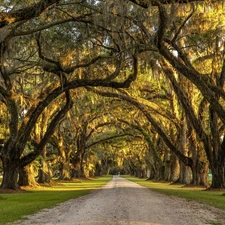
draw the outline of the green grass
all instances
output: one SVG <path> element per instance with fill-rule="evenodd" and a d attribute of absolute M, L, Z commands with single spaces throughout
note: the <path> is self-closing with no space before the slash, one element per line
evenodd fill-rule
<path fill-rule="evenodd" d="M 145 181 L 147 180 L 145 179 L 140 179 L 128 176 L 124 176 L 124 178 L 128 179 L 134 182 L 151 189 L 168 195 L 172 195 L 185 198 L 189 200 L 193 200 L 210 205 L 211 206 L 225 210 L 225 197 L 224 192 L 220 191 L 208 191 L 203 188 L 195 187 L 184 187 L 184 185 L 173 184 L 162 182 Z"/>
<path fill-rule="evenodd" d="M 220 222 L 214 221 L 208 221 L 213 225 L 222 225 Z"/>
<path fill-rule="evenodd" d="M 112 177 L 110 176 L 106 176 L 88 180 L 82 180 L 78 183 L 62 183 L 58 186 L 48 187 L 43 187 L 33 190 L 28 191 L 24 193 L 8 194 L 0 194 L 0 225 L 4 225 L 8 222 L 12 222 L 16 220 L 23 219 L 27 215 L 35 213 L 44 208 L 50 208 L 55 205 L 70 199 L 79 197 L 80 196 L 88 194 L 90 191 L 100 187 L 106 184 Z"/>

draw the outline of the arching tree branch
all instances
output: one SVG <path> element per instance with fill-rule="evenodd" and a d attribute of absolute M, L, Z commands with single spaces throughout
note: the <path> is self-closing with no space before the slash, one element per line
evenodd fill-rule
<path fill-rule="evenodd" d="M 27 7 L 13 11 L 12 11 L 5 13 L 0 13 L 0 28 L 1 28 L 9 24 L 21 21 L 30 19 L 38 16 L 45 10 L 50 6 L 59 2 L 59 0 L 40 0 L 39 2 Z"/>

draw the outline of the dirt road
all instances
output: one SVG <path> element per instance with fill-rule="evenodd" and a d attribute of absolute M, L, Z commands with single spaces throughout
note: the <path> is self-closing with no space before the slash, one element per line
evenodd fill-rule
<path fill-rule="evenodd" d="M 43 210 L 36 214 L 29 216 L 29 219 L 21 223 L 15 223 L 22 225 L 122 225 L 193 225 L 225 224 L 221 217 L 225 215 L 225 212 L 199 204 L 195 202 L 189 202 L 180 198 L 168 196 L 154 192 L 118 176 L 114 176 L 112 180 L 104 187 L 85 196 L 62 203 L 50 209 Z"/>

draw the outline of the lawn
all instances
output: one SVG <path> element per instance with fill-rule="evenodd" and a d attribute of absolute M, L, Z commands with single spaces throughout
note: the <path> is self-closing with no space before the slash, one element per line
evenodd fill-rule
<path fill-rule="evenodd" d="M 212 206 L 225 210 L 225 191 L 208 191 L 204 188 L 196 187 L 186 187 L 183 185 L 173 184 L 166 182 L 158 182 L 148 181 L 145 179 L 139 179 L 134 177 L 128 176 L 124 176 L 124 178 L 128 179 L 143 186 L 162 193 L 170 195 L 174 195 L 176 196 L 185 198 L 189 200 L 195 200 L 201 203 L 205 203 Z"/>
<path fill-rule="evenodd" d="M 8 222 L 13 222 L 13 221 L 21 219 L 27 215 L 35 213 L 44 208 L 50 208 L 55 205 L 70 199 L 79 197 L 80 196 L 88 194 L 92 190 L 96 189 L 106 184 L 112 177 L 110 176 L 103 176 L 105 177 L 100 177 L 88 180 L 79 180 L 79 182 L 72 182 L 60 183 L 56 186 L 50 187 L 44 187 L 42 186 L 37 189 L 33 190 L 29 190 L 23 193 L 3 194 L 0 193 L 0 225 L 4 225 Z"/>
<path fill-rule="evenodd" d="M 23 218 L 27 215 L 35 213 L 44 208 L 50 208 L 57 204 L 72 198 L 76 198 L 80 196 L 88 194 L 90 191 L 100 187 L 107 183 L 113 176 L 105 176 L 87 180 L 79 180 L 79 182 L 72 182 L 60 183 L 56 186 L 50 187 L 44 187 L 42 186 L 37 189 L 33 190 L 29 190 L 25 192 L 21 193 L 11 194 L 0 194 L 0 225 L 4 225 L 8 222 L 12 222 Z M 225 210 L 225 196 L 223 191 L 207 191 L 203 188 L 195 187 L 184 187 L 184 185 L 172 184 L 164 182 L 160 182 L 146 181 L 146 179 L 139 179 L 134 177 L 128 176 L 123 176 L 123 177 L 141 185 L 151 189 L 165 194 L 178 196 L 183 197 L 190 200 L 195 200 L 199 202 L 207 204 Z"/>

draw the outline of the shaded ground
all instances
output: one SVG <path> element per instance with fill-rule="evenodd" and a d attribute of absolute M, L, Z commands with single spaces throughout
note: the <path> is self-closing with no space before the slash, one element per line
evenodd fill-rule
<path fill-rule="evenodd" d="M 23 193 L 26 191 L 18 189 L 17 190 L 9 189 L 0 188 L 0 194 L 8 194 L 19 193 Z"/>
<path fill-rule="evenodd" d="M 225 211 L 220 210 L 191 201 L 191 202 L 184 199 L 172 196 L 169 196 L 154 192 L 141 186 L 118 176 L 114 176 L 112 180 L 107 185 L 100 189 L 91 193 L 91 194 L 67 201 L 58 205 L 53 208 L 43 210 L 36 214 L 29 216 L 27 220 L 22 222 L 20 221 L 14 224 L 27 225 L 121 225 L 188 225 L 201 225 L 220 224 L 225 225 Z"/>

